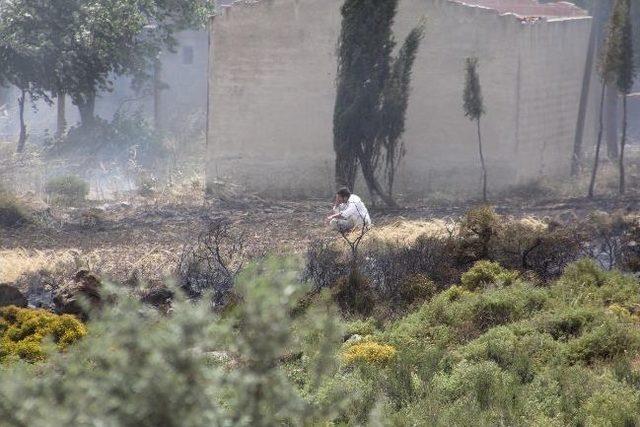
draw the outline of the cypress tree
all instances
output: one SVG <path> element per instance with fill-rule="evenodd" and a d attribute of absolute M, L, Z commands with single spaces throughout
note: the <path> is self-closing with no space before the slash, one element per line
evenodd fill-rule
<path fill-rule="evenodd" d="M 337 94 L 334 112 L 334 150 L 336 155 L 335 170 L 336 186 L 354 187 L 359 165 L 371 194 L 379 196 L 387 205 L 395 205 L 391 192 L 397 164 L 403 153 L 400 139 L 404 129 L 405 117 L 409 96 L 411 71 L 423 33 L 422 24 L 411 31 L 397 57 L 392 57 L 396 43 L 392 29 L 397 10 L 398 0 L 346 0 L 341 11 L 343 18 L 338 50 Z M 378 178 L 380 160 L 384 158 L 386 167 L 387 191 L 383 189 Z"/>
<path fill-rule="evenodd" d="M 483 183 L 482 187 L 483 201 L 487 202 L 487 170 L 484 157 L 481 133 L 481 117 L 486 113 L 484 105 L 480 81 L 478 71 L 478 58 L 467 58 L 465 65 L 466 74 L 465 85 L 463 95 L 463 108 L 465 116 L 471 120 L 476 122 L 477 128 L 478 146 L 482 172 L 482 179 Z"/>
<path fill-rule="evenodd" d="M 631 91 L 635 74 L 635 69 L 633 57 L 633 37 L 631 19 L 631 5 L 630 0 L 616 0 L 607 29 L 607 35 L 600 63 L 600 75 L 604 86 L 613 84 L 623 96 L 623 130 L 621 138 L 621 147 L 619 155 L 620 180 L 619 185 L 619 190 L 622 195 L 625 189 L 624 150 L 626 143 L 627 117 L 627 101 L 626 97 Z M 598 138 L 596 144 L 596 153 L 589 188 L 588 197 L 592 198 L 594 194 L 595 182 L 598 168 L 603 129 L 603 108 L 605 91 L 603 87 L 600 102 L 599 125 Z"/>

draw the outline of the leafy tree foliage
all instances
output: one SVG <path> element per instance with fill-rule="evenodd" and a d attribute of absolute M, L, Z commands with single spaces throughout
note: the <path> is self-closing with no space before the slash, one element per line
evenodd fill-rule
<path fill-rule="evenodd" d="M 483 200 L 487 202 L 487 172 L 482 145 L 481 128 L 480 124 L 481 118 L 485 113 L 485 109 L 483 99 L 480 81 L 478 73 L 478 58 L 466 58 L 466 77 L 463 95 L 463 108 L 465 116 L 471 120 L 476 122 L 477 126 L 478 143 L 479 153 L 483 175 Z"/>
<path fill-rule="evenodd" d="M 0 4 L 0 41 L 0 47 L 8 57 L 26 52 L 31 54 L 30 58 L 39 65 L 34 70 L 47 70 L 44 74 L 37 73 L 31 77 L 32 71 L 28 64 L 11 61 L 2 63 L 3 73 L 10 84 L 24 80 L 33 81 L 32 85 L 55 95 L 68 94 L 79 108 L 83 124 L 92 125 L 96 93 L 112 89 L 111 77 L 126 74 L 133 76 L 135 83 L 139 85 L 149 77 L 149 70 L 163 47 L 171 49 L 176 45 L 175 32 L 201 24 L 208 13 L 212 11 L 213 3 L 206 0 L 120 0 L 114 1 L 92 0 L 11 0 Z"/>
<path fill-rule="evenodd" d="M 20 120 L 20 134 L 17 148 L 18 152 L 23 151 L 27 138 L 27 128 L 24 118 L 24 110 L 27 97 L 33 102 L 41 98 L 50 103 L 47 93 L 49 86 L 49 73 L 45 66 L 45 62 L 42 50 L 37 47 L 39 35 L 16 24 L 12 16 L 4 12 L 14 3 L 7 2 L 0 4 L 0 41 L 0 86 L 13 85 L 21 92 L 18 100 Z"/>
<path fill-rule="evenodd" d="M 353 188 L 356 178 L 359 164 L 368 187 L 372 195 L 378 195 L 386 204 L 395 205 L 391 194 L 396 166 L 403 152 L 400 139 L 404 130 L 405 115 L 408 103 L 412 68 L 423 33 L 423 24 L 411 30 L 396 58 L 392 56 L 396 43 L 392 31 L 392 27 L 397 10 L 398 0 L 347 0 L 342 7 L 342 27 L 338 52 L 338 79 L 337 96 L 334 113 L 334 148 L 336 155 L 336 184 Z M 379 182 L 378 166 L 383 157 L 388 179 L 386 192 Z"/>

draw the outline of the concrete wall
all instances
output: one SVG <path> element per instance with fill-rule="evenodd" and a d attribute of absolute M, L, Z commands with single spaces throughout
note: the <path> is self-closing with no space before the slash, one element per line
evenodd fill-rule
<path fill-rule="evenodd" d="M 482 124 L 491 190 L 538 178 L 542 175 L 561 175 L 568 172 L 591 19 L 521 21 L 514 16 L 442 0 L 401 0 L 395 28 L 399 43 L 421 17 L 427 16 L 427 31 L 415 65 L 405 138 L 407 153 L 398 177 L 398 191 L 416 197 L 440 191 L 464 194 L 477 192 L 481 183 L 475 128 L 463 115 L 461 107 L 465 56 L 478 56 L 487 113 Z M 320 195 L 332 191 L 333 181 L 332 119 L 335 96 L 336 47 L 340 26 L 340 0 L 265 0 L 258 3 L 238 3 L 212 21 L 208 146 L 209 156 L 208 180 L 229 179 L 253 190 L 277 195 L 292 194 Z"/>

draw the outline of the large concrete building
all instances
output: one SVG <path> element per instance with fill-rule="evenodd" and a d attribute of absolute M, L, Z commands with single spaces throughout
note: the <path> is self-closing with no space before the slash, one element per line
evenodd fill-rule
<path fill-rule="evenodd" d="M 425 16 L 426 33 L 416 61 L 405 136 L 406 152 L 397 180 L 398 191 L 418 197 L 440 190 L 462 194 L 476 192 L 481 184 L 475 125 L 465 118 L 461 109 L 465 57 L 478 56 L 487 112 L 482 124 L 491 190 L 534 180 L 542 176 L 565 176 L 569 170 L 591 20 L 584 11 L 567 2 L 541 5 L 535 0 L 401 0 L 394 30 L 399 41 Z M 267 0 L 236 2 L 212 19 L 209 82 L 208 147 L 208 181 L 232 180 L 252 190 L 278 195 L 320 195 L 332 191 L 334 166 L 332 120 L 336 89 L 336 47 L 339 38 L 342 0 Z"/>

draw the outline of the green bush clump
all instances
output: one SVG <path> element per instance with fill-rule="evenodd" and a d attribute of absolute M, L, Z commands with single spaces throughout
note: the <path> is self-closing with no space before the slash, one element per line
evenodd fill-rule
<path fill-rule="evenodd" d="M 521 285 L 515 285 L 509 288 L 497 289 L 493 291 L 484 293 L 473 306 L 473 317 L 472 319 L 480 330 L 485 330 L 491 327 L 527 318 L 533 314 L 543 309 L 548 300 L 548 291 L 526 284 Z"/>
<path fill-rule="evenodd" d="M 431 298 L 437 293 L 437 287 L 435 283 L 425 275 L 420 273 L 418 273 L 408 277 L 402 281 L 397 291 L 398 293 L 398 298 L 403 306 L 411 306 L 412 304 L 422 302 Z"/>
<path fill-rule="evenodd" d="M 138 110 L 133 112 L 116 112 L 111 122 L 97 117 L 89 128 L 82 125 L 70 128 L 66 136 L 60 140 L 52 141 L 55 145 L 51 149 L 60 152 L 68 150 L 85 150 L 95 157 L 104 157 L 120 159 L 122 161 L 133 161 L 137 165 L 152 167 L 169 156 L 168 147 L 163 143 L 164 135 L 156 130 L 144 117 Z"/>
<path fill-rule="evenodd" d="M 206 294 L 201 302 L 187 301 L 176 291 L 171 313 L 160 313 L 120 294 L 90 319 L 91 334 L 67 349 L 64 357 L 54 352 L 37 376 L 19 364 L 7 364 L 0 387 L 0 418 L 19 425 L 68 425 L 78 415 L 107 425 L 423 425 L 637 425 L 640 413 L 640 333 L 637 310 L 638 279 L 615 272 L 606 272 L 583 262 L 574 265 L 555 283 L 531 284 L 523 276 L 508 286 L 451 287 L 427 298 L 421 306 L 414 304 L 405 317 L 381 321 L 376 317 L 381 294 L 368 294 L 371 288 L 348 288 L 349 278 L 340 286 L 309 293 L 303 309 L 292 312 L 304 291 L 298 282 L 299 272 L 290 262 L 278 262 L 249 268 L 237 281 L 238 303 L 223 313 L 212 313 Z M 354 289 L 371 298 L 363 307 L 357 300 Z M 30 329 L 17 327 L 11 336 L 20 337 Z M 0 331 L 6 334 L 10 327 L 7 320 L 0 321 Z M 34 402 L 29 411 L 22 410 L 26 398 Z M 56 398 L 56 406 L 46 406 Z"/>
<path fill-rule="evenodd" d="M 634 276 L 627 275 L 615 270 L 605 271 L 592 260 L 584 259 L 568 265 L 560 279 L 551 287 L 553 298 L 566 303 L 574 303 L 603 305 L 618 304 L 625 307 L 629 307 L 640 303 L 640 284 Z"/>
<path fill-rule="evenodd" d="M 466 289 L 472 291 L 491 285 L 506 286 L 510 286 L 518 278 L 519 274 L 518 272 L 507 270 L 495 262 L 483 260 L 475 263 L 473 267 L 461 276 L 461 284 Z"/>
<path fill-rule="evenodd" d="M 640 331 L 634 324 L 626 323 L 614 318 L 608 318 L 604 323 L 594 326 L 591 330 L 584 333 L 579 337 L 567 343 L 566 350 L 566 356 L 569 361 L 573 363 L 581 362 L 590 363 L 601 360 L 612 360 L 619 357 L 634 355 L 640 350 Z"/>
<path fill-rule="evenodd" d="M 243 295 L 243 302 L 222 317 L 212 313 L 209 297 L 197 303 L 187 300 L 177 291 L 170 314 L 161 313 L 114 289 L 113 302 L 90 316 L 90 334 L 66 351 L 65 355 L 52 355 L 38 375 L 21 365 L 10 366 L 2 372 L 3 379 L 0 383 L 0 419 L 10 425 L 49 426 L 76 425 L 78 420 L 88 420 L 88 424 L 149 426 L 274 425 L 324 425 L 336 418 L 340 409 L 351 406 L 341 383 L 334 383 L 329 391 L 326 385 L 335 378 L 341 335 L 336 323 L 336 310 L 324 306 L 296 319 L 290 317 L 289 310 L 296 300 L 298 272 L 287 262 L 269 262 L 261 266 L 251 267 L 237 279 L 238 292 Z M 296 366 L 298 380 L 289 379 L 286 367 Z M 25 401 L 32 402 L 25 411 Z M 296 357 L 301 351 L 305 357 Z"/>
<path fill-rule="evenodd" d="M 460 349 L 461 356 L 465 359 L 473 361 L 491 361 L 497 364 L 503 369 L 513 373 L 524 383 L 532 380 L 535 372 L 551 362 L 559 353 L 561 346 L 548 334 L 539 332 L 529 325 L 523 324 L 516 324 L 508 326 L 501 326 L 493 328 L 475 340 L 469 343 Z"/>
<path fill-rule="evenodd" d="M 86 327 L 77 319 L 70 315 L 57 315 L 45 310 L 21 308 L 13 306 L 0 308 L 0 363 L 18 358 L 30 362 L 45 360 L 47 354 L 44 344 L 45 338 L 51 338 L 61 351 L 87 334 Z"/>
<path fill-rule="evenodd" d="M 346 323 L 345 328 L 345 336 L 348 337 L 355 335 L 364 336 L 374 335 L 378 330 L 376 323 L 372 317 L 367 319 L 357 319 Z"/>
<path fill-rule="evenodd" d="M 45 184 L 45 191 L 54 202 L 68 204 L 75 204 L 83 202 L 89 194 L 89 184 L 83 179 L 74 175 L 67 175 L 52 178 Z"/>
<path fill-rule="evenodd" d="M 29 215 L 26 208 L 22 205 L 14 195 L 0 187 L 0 227 L 11 228 L 18 227 L 28 222 L 29 220 Z"/>
<path fill-rule="evenodd" d="M 534 319 L 533 321 L 541 332 L 545 332 L 552 336 L 555 340 L 564 341 L 575 338 L 581 335 L 583 331 L 591 328 L 596 322 L 600 322 L 604 320 L 605 316 L 602 310 L 592 307 L 563 307 L 556 310 L 544 313 Z"/>
<path fill-rule="evenodd" d="M 467 361 L 462 361 L 449 373 L 442 373 L 435 376 L 433 380 L 433 389 L 437 398 L 446 403 L 452 408 L 457 408 L 456 402 L 473 405 L 481 410 L 485 410 L 492 406 L 504 407 L 509 405 L 513 398 L 513 393 L 517 381 L 515 377 L 501 369 L 496 363 L 489 361 L 475 363 Z"/>

